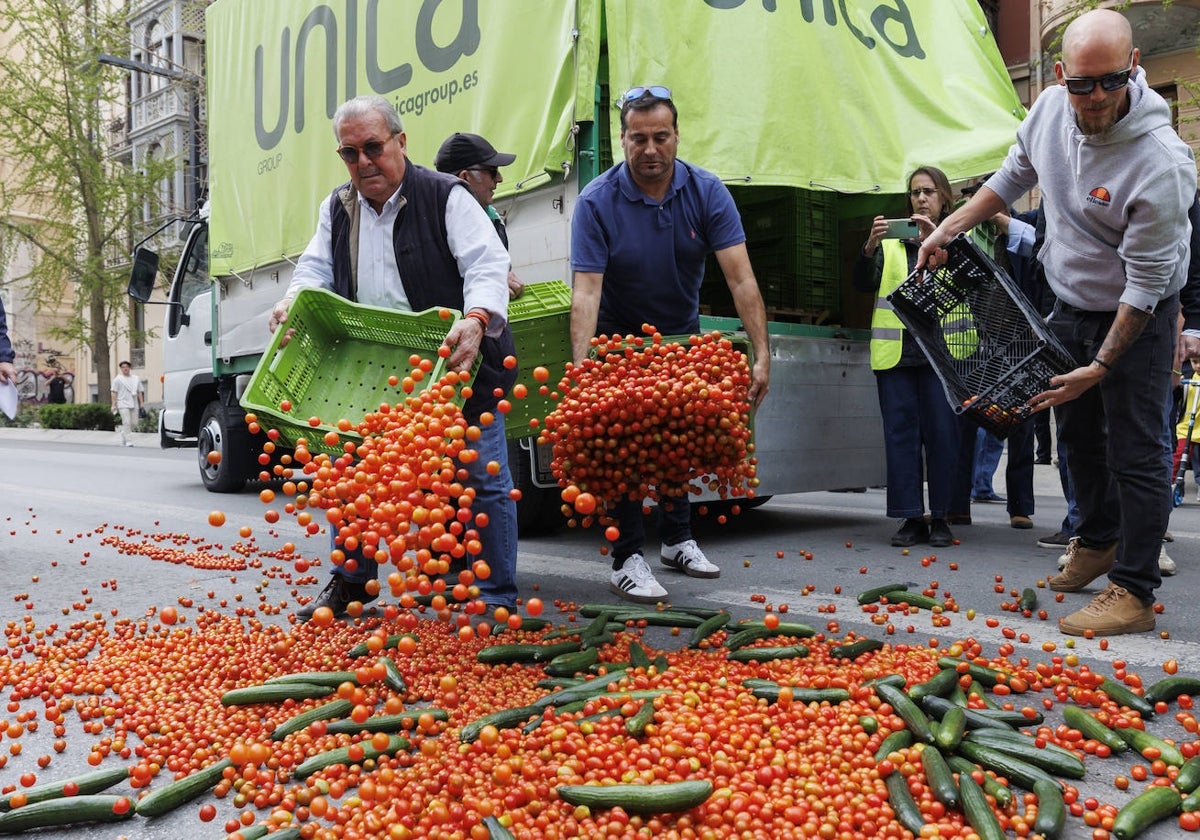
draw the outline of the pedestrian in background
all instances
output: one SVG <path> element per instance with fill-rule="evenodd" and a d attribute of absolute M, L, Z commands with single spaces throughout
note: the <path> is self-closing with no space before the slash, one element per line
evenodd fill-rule
<path fill-rule="evenodd" d="M 274 307 L 268 326 L 271 331 L 286 325 L 289 303 L 303 288 L 323 288 L 363 304 L 413 312 L 444 305 L 465 312 L 465 317 L 455 322 L 442 343 L 451 350 L 447 366 L 453 371 L 469 371 L 477 355 L 482 359 L 463 413 L 468 422 L 478 426 L 482 412 L 493 412 L 496 420 L 481 427 L 481 438 L 473 445 L 479 457 L 466 465 L 469 485 L 477 491 L 471 512 L 486 515 L 489 525 L 480 529 L 481 555 L 490 565 L 491 575 L 478 582 L 482 600 L 490 607 L 516 608 L 517 511 L 512 497 L 503 413 L 496 411 L 499 396 L 512 386 L 517 371 L 504 368 L 504 357 L 516 354 L 507 320 L 509 258 L 488 216 L 460 179 L 415 165 L 406 157 L 406 136 L 395 108 L 382 96 L 359 96 L 339 106 L 332 121 L 339 152 L 350 178 L 319 205 L 317 231 L 299 259 L 285 298 Z M 305 622 L 323 605 L 343 617 L 350 602 L 368 603 L 376 598 L 366 587 L 378 577 L 378 564 L 359 550 L 345 552 L 353 568 L 334 567 L 330 582 L 316 598 L 296 613 Z"/>
<path fill-rule="evenodd" d="M 0 384 L 16 384 L 16 372 L 14 364 L 15 358 L 15 352 L 8 334 L 6 316 L 2 298 L 0 298 Z"/>
<path fill-rule="evenodd" d="M 131 372 L 131 362 L 122 360 L 119 364 L 120 373 L 111 382 L 112 409 L 119 414 L 121 421 L 120 434 L 123 445 L 127 447 L 134 446 L 130 436 L 133 432 L 144 405 L 144 401 L 140 378 Z"/>
<path fill-rule="evenodd" d="M 1046 235 L 1040 258 L 1057 303 L 1047 323 L 1079 367 L 1050 379 L 1050 388 L 1030 400 L 1036 411 L 1058 406 L 1081 518 L 1064 570 L 1047 581 L 1053 591 L 1076 593 L 1107 573 L 1109 584 L 1082 609 L 1060 620 L 1060 630 L 1071 635 L 1147 632 L 1155 627 L 1154 591 L 1161 583 L 1158 561 L 1171 507 L 1168 415 L 1180 290 L 1186 279 L 1189 256 L 1188 210 L 1196 195 L 1196 170 L 1192 152 L 1173 129 L 1170 105 L 1147 84 L 1129 23 L 1119 12 L 1099 8 L 1079 16 L 1064 30 L 1062 59 L 1054 66 L 1059 84 L 1046 90 L 1034 103 L 1003 166 L 968 203 L 953 214 L 922 244 L 919 264 L 934 265 L 944 259 L 943 246 L 955 235 L 990 217 L 1037 184 L 1045 197 Z"/>
<path fill-rule="evenodd" d="M 962 427 L 959 417 L 949 405 L 940 379 L 912 335 L 905 329 L 886 297 L 909 276 L 916 263 L 920 242 L 949 214 L 953 197 L 946 173 L 932 166 L 920 166 L 907 178 L 910 218 L 917 223 L 919 234 L 915 239 L 885 238 L 889 228 L 883 215 L 874 218 L 869 236 L 854 266 L 853 282 L 857 290 L 877 294 L 871 329 L 870 362 L 875 373 L 882 419 L 886 464 L 887 517 L 902 520 L 899 530 L 890 538 L 892 546 L 905 547 L 927 542 L 934 547 L 950 546 L 954 540 L 947 519 L 952 499 Z M 928 488 L 929 523 L 925 522 L 925 484 Z"/>
<path fill-rule="evenodd" d="M 706 255 L 714 252 L 754 352 L 749 398 L 756 406 L 766 396 L 769 384 L 770 353 L 765 308 L 747 253 L 741 219 L 728 188 L 713 174 L 677 157 L 679 142 L 678 111 L 666 86 L 640 86 L 629 89 L 621 99 L 620 124 L 624 160 L 592 181 L 579 196 L 572 222 L 572 258 L 573 284 L 570 334 L 575 365 L 588 358 L 591 339 L 597 335 L 642 335 L 642 324 L 652 324 L 662 335 L 689 334 L 699 331 L 699 292 L 704 276 Z M 668 596 L 644 558 L 645 530 L 641 499 L 624 499 L 611 509 L 621 533 L 612 546 L 611 591 L 629 600 L 651 603 Z M 692 539 L 689 500 L 680 488 L 659 488 L 660 563 L 692 577 L 715 578 L 721 573 Z"/>

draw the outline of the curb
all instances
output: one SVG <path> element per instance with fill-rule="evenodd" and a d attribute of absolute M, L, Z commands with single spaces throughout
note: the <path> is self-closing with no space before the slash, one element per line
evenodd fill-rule
<path fill-rule="evenodd" d="M 0 441 L 35 441 L 78 444 L 121 446 L 120 432 L 116 431 L 111 432 L 99 430 L 69 430 L 26 427 L 0 427 Z M 132 433 L 130 436 L 135 448 L 149 448 L 158 449 L 158 435 L 154 433 Z"/>

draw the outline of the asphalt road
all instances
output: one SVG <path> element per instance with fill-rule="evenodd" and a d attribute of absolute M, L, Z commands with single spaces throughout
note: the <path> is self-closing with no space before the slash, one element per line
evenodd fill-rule
<path fill-rule="evenodd" d="M 761 616 L 763 607 L 752 596 L 789 608 L 789 617 L 824 629 L 832 619 L 838 630 L 887 639 L 854 600 L 860 590 L 897 580 L 920 590 L 935 581 L 961 605 L 946 627 L 934 627 L 926 611 L 896 623 L 894 640 L 947 643 L 970 636 L 991 656 L 1007 641 L 1005 631 L 1030 634 L 1029 643 L 1014 642 L 1016 654 L 1037 662 L 1073 651 L 1100 673 L 1111 674 L 1113 660 L 1121 659 L 1148 684 L 1162 677 L 1163 660 L 1177 659 L 1181 673 L 1200 674 L 1197 591 L 1200 580 L 1200 504 L 1189 478 L 1188 501 L 1172 515 L 1170 551 L 1180 569 L 1158 592 L 1163 608 L 1156 633 L 1113 638 L 1105 652 L 1099 640 L 1071 639 L 1057 632 L 1056 619 L 1084 605 L 1092 593 L 1069 595 L 1057 604 L 1048 589 L 1037 590 L 1048 619 L 1028 618 L 1001 609 L 1011 590 L 1034 586 L 1052 572 L 1056 552 L 1035 547 L 1035 537 L 1055 531 L 1064 511 L 1054 467 L 1036 467 L 1037 508 L 1033 532 L 1010 529 L 1003 505 L 975 505 L 973 525 L 955 528 L 961 544 L 937 551 L 919 547 L 906 553 L 887 544 L 896 524 L 883 518 L 884 494 L 879 488 L 860 493 L 810 493 L 776 498 L 721 525 L 711 517 L 697 521 L 696 537 L 723 574 L 717 580 L 693 580 L 664 569 L 660 577 L 675 602 L 727 607 L 737 618 Z M 278 615 L 260 615 L 263 622 L 286 625 L 295 604 L 292 588 L 313 595 L 323 584 L 323 572 L 301 586 L 249 572 L 236 576 L 119 553 L 104 537 L 183 532 L 225 550 L 237 541 L 237 528 L 248 525 L 260 547 L 295 540 L 301 552 L 319 557 L 327 537 L 307 537 L 290 518 L 268 527 L 256 492 L 217 496 L 207 493 L 198 482 L 192 450 L 159 451 L 152 436 L 144 436 L 133 449 L 118 446 L 115 435 L 0 429 L 0 495 L 5 499 L 0 544 L 0 601 L 6 626 L 30 622 L 39 628 L 93 613 L 136 617 L 186 596 L 198 601 L 257 602 L 278 606 Z M 609 601 L 607 559 L 601 556 L 599 532 L 564 528 L 555 533 L 521 538 L 518 577 L 523 595 L 545 600 Z M 217 821 L 202 827 L 191 807 L 179 817 L 53 832 L 50 836 L 68 838 L 220 837 L 226 809 Z M 48 747 L 50 726 L 24 735 L 24 750 L 0 768 L 0 788 L 13 784 Z M 1128 771 L 1129 760 L 1091 761 L 1085 786 L 1103 800 L 1120 804 L 1127 796 L 1111 786 L 1112 775 Z M 83 745 L 95 740 L 85 733 L 67 733 L 67 748 L 40 776 L 59 779 L 85 768 Z M 226 525 L 213 529 L 206 518 L 213 508 L 226 512 Z M 1167 715 L 1160 734 L 1189 739 Z M 1153 838 L 1176 836 L 1179 830 L 1167 824 L 1146 836 Z M 997 474 L 997 491 L 1003 492 L 1003 469 Z M 20 706 L 42 711 L 40 701 Z M 0 741 L 6 755 L 11 738 Z"/>

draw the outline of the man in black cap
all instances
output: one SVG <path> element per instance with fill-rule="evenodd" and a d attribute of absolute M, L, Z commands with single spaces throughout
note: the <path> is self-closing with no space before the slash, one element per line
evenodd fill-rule
<path fill-rule="evenodd" d="M 498 152 L 485 138 L 475 134 L 458 132 L 452 135 L 445 140 L 437 152 L 434 163 L 437 171 L 455 175 L 466 182 L 470 191 L 485 210 L 495 226 L 499 238 L 507 249 L 509 244 L 503 220 L 492 204 L 497 185 L 504 180 L 498 168 L 514 162 L 516 155 Z M 525 286 L 509 268 L 508 283 L 510 298 L 518 297 Z"/>

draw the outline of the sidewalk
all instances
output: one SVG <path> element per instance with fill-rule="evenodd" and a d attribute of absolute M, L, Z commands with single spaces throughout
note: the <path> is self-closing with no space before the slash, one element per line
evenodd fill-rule
<path fill-rule="evenodd" d="M 0 427 L 0 441 L 17 440 L 34 440 L 42 442 L 70 443 L 85 445 L 102 445 L 121 446 L 120 432 L 116 431 L 47 429 L 38 427 Z M 133 433 L 129 436 L 136 447 L 159 449 L 158 437 L 157 433 Z"/>

